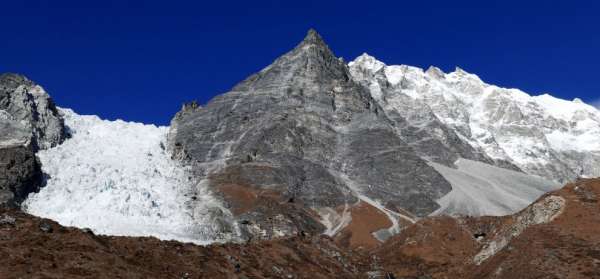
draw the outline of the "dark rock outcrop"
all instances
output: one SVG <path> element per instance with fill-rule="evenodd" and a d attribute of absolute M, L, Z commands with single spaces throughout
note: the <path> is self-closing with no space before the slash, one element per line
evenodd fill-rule
<path fill-rule="evenodd" d="M 40 165 L 33 151 L 30 147 L 22 146 L 12 146 L 14 147 L 0 148 L 0 205 L 5 204 L 11 206 L 16 206 L 22 202 L 27 196 L 30 193 L 38 190 L 42 182 L 42 174 Z"/>

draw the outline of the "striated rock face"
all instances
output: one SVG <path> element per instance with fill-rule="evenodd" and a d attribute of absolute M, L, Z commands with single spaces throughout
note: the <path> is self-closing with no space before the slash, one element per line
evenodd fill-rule
<path fill-rule="evenodd" d="M 52 101 L 42 88 L 26 78 L 15 74 L 1 74 L 0 79 L 0 205 L 5 204 L 16 205 L 23 201 L 29 193 L 38 189 L 42 181 L 42 175 L 39 163 L 35 156 L 35 152 L 39 149 L 49 148 L 55 146 L 63 141 L 66 135 L 63 121 Z"/>
<path fill-rule="evenodd" d="M 201 183 L 208 182 L 213 190 L 221 195 L 243 226 L 251 226 L 249 235 L 261 237 L 271 235 L 281 229 L 286 234 L 303 231 L 320 233 L 326 229 L 320 222 L 322 209 L 331 209 L 341 215 L 361 200 L 366 200 L 383 210 L 392 209 L 391 219 L 399 212 L 416 216 L 427 216 L 440 206 L 435 202 L 451 190 L 450 184 L 421 158 L 399 134 L 396 125 L 402 121 L 398 115 L 393 122 L 365 88 L 351 79 L 348 67 L 334 55 L 316 32 L 311 30 L 303 41 L 293 50 L 277 59 L 274 63 L 234 87 L 230 92 L 216 97 L 204 107 L 188 105 L 173 119 L 169 139 L 169 149 L 174 157 L 192 166 Z M 333 222 L 323 222 L 329 226 L 334 226 Z"/>

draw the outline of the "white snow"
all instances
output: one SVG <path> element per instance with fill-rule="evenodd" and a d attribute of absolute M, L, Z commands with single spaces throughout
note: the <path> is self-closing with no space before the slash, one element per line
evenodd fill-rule
<path fill-rule="evenodd" d="M 373 72 L 376 72 L 385 66 L 385 64 L 377 60 L 373 57 L 367 54 L 368 53 L 364 53 L 358 57 L 353 61 L 348 64 L 351 66 L 355 63 L 359 64 L 369 70 Z"/>
<path fill-rule="evenodd" d="M 87 227 L 100 234 L 135 236 L 154 236 L 161 239 L 168 239 L 205 244 L 216 240 L 218 227 L 212 219 L 212 214 L 217 209 L 222 209 L 221 204 L 211 196 L 206 187 L 195 187 L 183 168 L 169 158 L 164 149 L 168 128 L 121 121 L 104 121 L 95 116 L 80 116 L 67 109 L 60 109 L 73 136 L 58 147 L 38 152 L 38 156 L 41 161 L 43 172 L 48 176 L 47 185 L 36 194 L 31 194 L 22 206 L 26 212 L 55 220 L 65 226 Z"/>

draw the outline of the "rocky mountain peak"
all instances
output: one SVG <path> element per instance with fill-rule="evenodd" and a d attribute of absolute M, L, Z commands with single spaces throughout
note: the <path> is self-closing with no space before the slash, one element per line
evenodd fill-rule
<path fill-rule="evenodd" d="M 282 88 L 299 83 L 327 83 L 333 80 L 348 81 L 350 76 L 346 64 L 333 53 L 319 34 L 314 29 L 310 29 L 304 39 L 292 50 L 278 58 L 271 64 L 234 87 L 232 91 L 246 91 L 260 88 L 277 87 Z"/>
<path fill-rule="evenodd" d="M 289 59 L 289 61 L 303 68 L 304 74 L 311 75 L 317 77 L 325 75 L 335 79 L 340 78 L 347 79 L 348 75 L 347 67 L 344 62 L 337 58 L 320 35 L 314 30 L 314 29 L 310 29 L 302 42 L 293 50 L 281 58 L 285 59 Z"/>
<path fill-rule="evenodd" d="M 320 35 L 315 29 L 311 28 L 307 31 L 307 33 L 303 41 L 301 42 L 304 44 L 318 45 L 322 46 L 326 46 L 326 44 L 323 39 Z"/>
<path fill-rule="evenodd" d="M 451 186 L 401 138 L 391 119 L 387 117 L 365 87 L 353 80 L 347 65 L 336 57 L 316 31 L 310 30 L 302 42 L 261 71 L 251 76 L 227 93 L 216 97 L 201 109 L 186 113 L 171 122 L 168 147 L 172 156 L 190 167 L 199 177 L 198 185 L 203 185 L 221 197 L 231 212 L 234 222 L 248 224 L 240 227 L 240 237 L 269 238 L 276 234 L 287 235 L 299 232 L 338 234 L 351 235 L 350 229 L 342 232 L 351 210 L 358 205 L 380 213 L 382 225 L 371 229 L 378 232 L 376 237 L 368 232 L 363 237 L 374 243 L 399 231 L 401 226 L 397 212 L 407 212 L 402 219 L 412 223 L 414 216 L 426 216 L 440 207 L 435 201 L 451 190 Z M 353 216 L 354 227 L 358 224 L 359 217 Z M 355 234 L 353 242 L 361 238 Z M 274 226 L 270 220 L 278 220 Z M 344 212 L 335 211 L 346 207 Z"/>

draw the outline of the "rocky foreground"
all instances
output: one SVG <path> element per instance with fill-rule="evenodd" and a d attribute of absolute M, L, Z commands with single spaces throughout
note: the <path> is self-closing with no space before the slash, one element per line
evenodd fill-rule
<path fill-rule="evenodd" d="M 298 236 L 239 244 L 219 244 L 204 246 L 147 238 L 98 236 L 87 230 L 63 227 L 52 221 L 35 217 L 13 209 L 0 209 L 0 278 L 600 278 L 600 205 L 598 201 L 600 194 L 600 179 L 586 179 L 569 184 L 562 189 L 545 195 L 523 211 L 507 217 L 456 218 L 444 217 L 425 218 L 403 230 L 400 234 L 372 248 L 353 249 L 343 238 L 332 239 L 326 236 L 299 234 Z"/>

